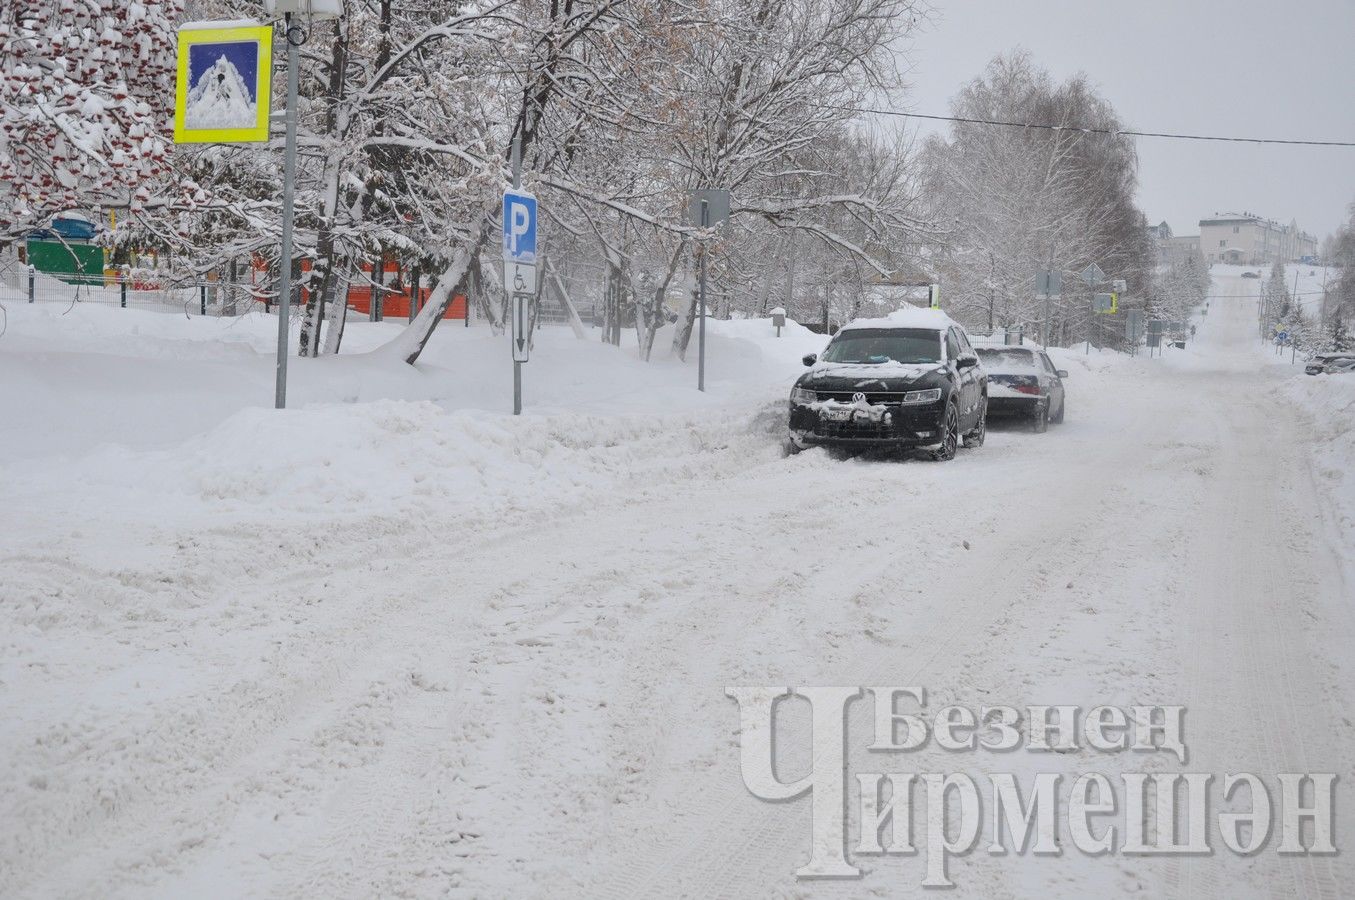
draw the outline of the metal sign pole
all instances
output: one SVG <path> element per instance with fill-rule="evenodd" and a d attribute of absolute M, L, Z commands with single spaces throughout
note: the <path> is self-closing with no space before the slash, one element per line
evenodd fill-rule
<path fill-rule="evenodd" d="M 514 189 L 519 189 L 521 185 L 521 131 L 514 138 L 512 146 L 512 182 Z M 522 363 L 514 358 L 513 367 L 514 397 L 513 415 L 520 415 L 522 410 Z M 515 301 L 513 310 L 515 317 L 521 312 L 525 313 L 526 304 L 518 304 Z M 526 324 L 514 321 L 514 332 L 520 331 L 524 336 L 526 332 Z M 504 285 L 507 290 L 513 291 L 512 285 Z"/>
<path fill-rule="evenodd" d="M 699 391 L 705 392 L 706 310 L 706 244 L 703 236 L 699 249 L 699 349 L 698 372 L 698 387 Z M 707 200 L 700 200 L 700 223 L 703 230 L 709 226 L 709 208 Z"/>
<path fill-rule="evenodd" d="M 276 371 L 275 408 L 285 409 L 289 334 L 290 300 L 292 284 L 293 221 L 294 215 L 294 188 L 297 152 L 296 143 L 299 67 L 298 43 L 292 36 L 291 13 L 284 15 L 284 34 L 287 45 L 287 95 L 285 111 L 285 126 L 286 130 L 283 185 L 279 293 L 278 341 Z"/>
<path fill-rule="evenodd" d="M 1090 336 L 1091 328 L 1095 315 L 1095 297 L 1094 293 L 1089 306 L 1089 317 L 1086 329 L 1086 345 L 1085 354 L 1089 356 L 1090 350 Z"/>

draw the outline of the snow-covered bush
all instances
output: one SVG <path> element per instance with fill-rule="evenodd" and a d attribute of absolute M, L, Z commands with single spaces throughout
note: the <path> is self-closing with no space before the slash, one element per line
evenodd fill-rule
<path fill-rule="evenodd" d="M 135 209 L 151 197 L 144 183 L 168 170 L 167 155 L 171 139 L 175 60 L 174 22 L 182 5 L 176 0 L 16 0 L 0 18 L 0 211 L 0 243 L 66 209 L 114 203 Z"/>

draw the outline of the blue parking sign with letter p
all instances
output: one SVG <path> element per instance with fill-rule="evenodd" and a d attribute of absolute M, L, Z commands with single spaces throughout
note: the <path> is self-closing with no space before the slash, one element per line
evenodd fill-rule
<path fill-rule="evenodd" d="M 535 263 L 537 251 L 537 201 L 535 197 L 527 193 L 515 191 L 506 191 L 503 197 L 503 247 L 505 260 L 523 263 Z"/>

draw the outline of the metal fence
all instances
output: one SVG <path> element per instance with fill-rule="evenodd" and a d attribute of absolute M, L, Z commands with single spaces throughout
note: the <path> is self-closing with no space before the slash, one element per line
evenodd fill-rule
<path fill-rule="evenodd" d="M 0 260 L 0 285 L 7 289 L 7 299 L 11 302 L 87 304 L 175 313 L 190 316 L 233 316 L 264 308 L 264 300 L 248 285 L 209 281 L 180 283 L 161 282 L 126 275 L 56 276 L 38 271 L 13 259 Z"/>

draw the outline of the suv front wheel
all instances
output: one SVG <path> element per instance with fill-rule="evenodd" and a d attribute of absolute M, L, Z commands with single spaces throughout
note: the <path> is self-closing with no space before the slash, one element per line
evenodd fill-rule
<path fill-rule="evenodd" d="M 986 419 L 988 399 L 984 396 L 981 401 L 977 423 L 973 429 L 964 436 L 964 447 L 969 448 L 977 448 L 984 444 L 986 437 Z"/>
<path fill-rule="evenodd" d="M 932 452 L 932 458 L 937 461 L 948 461 L 954 459 L 961 438 L 958 408 L 954 403 L 950 403 L 947 407 L 943 428 L 941 446 Z"/>

